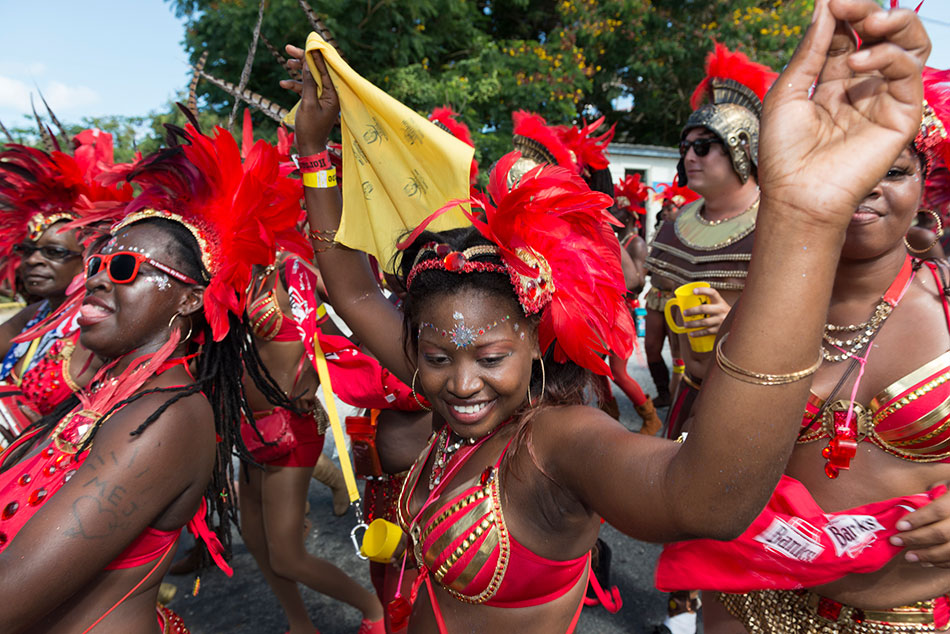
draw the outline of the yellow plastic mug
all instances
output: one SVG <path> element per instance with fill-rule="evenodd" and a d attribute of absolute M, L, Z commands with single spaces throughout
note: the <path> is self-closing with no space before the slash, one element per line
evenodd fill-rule
<path fill-rule="evenodd" d="M 701 314 L 687 316 L 682 314 L 683 311 L 708 303 L 710 299 L 704 295 L 696 295 L 692 292 L 697 288 L 708 288 L 712 286 L 707 282 L 701 281 L 683 285 L 674 290 L 674 297 L 668 300 L 664 308 L 665 318 L 672 332 L 679 334 L 694 332 L 702 328 L 688 328 L 688 322 L 703 319 L 707 315 Z M 691 349 L 695 352 L 706 353 L 713 351 L 715 335 L 705 335 L 700 337 L 688 337 Z M 671 310 L 673 306 L 678 306 L 685 326 L 678 325 L 672 314 Z"/>
<path fill-rule="evenodd" d="M 361 551 L 363 555 L 372 561 L 380 563 L 389 563 L 398 547 L 404 533 L 399 526 L 382 518 L 377 518 L 371 522 L 363 536 Z"/>

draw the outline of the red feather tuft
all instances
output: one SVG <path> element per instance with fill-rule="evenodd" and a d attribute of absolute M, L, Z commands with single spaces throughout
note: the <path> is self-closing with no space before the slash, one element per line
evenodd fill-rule
<path fill-rule="evenodd" d="M 537 114 L 520 110 L 512 113 L 512 118 L 514 125 L 513 134 L 531 139 L 545 148 L 554 158 L 558 166 L 577 172 L 576 163 L 571 151 L 560 138 L 556 129 L 548 125 L 544 118 Z"/>
<path fill-rule="evenodd" d="M 474 148 L 475 146 L 468 126 L 457 119 L 458 115 L 448 105 L 443 107 L 434 109 L 428 118 L 432 122 L 441 124 L 454 136 L 468 145 Z M 477 161 L 473 157 L 470 172 L 470 181 L 473 185 L 477 182 L 478 174 L 478 166 Z"/>
<path fill-rule="evenodd" d="M 644 215 L 646 212 L 645 204 L 653 188 L 641 182 L 641 176 L 638 174 L 628 175 L 614 186 L 614 199 L 617 207 L 632 214 Z"/>
<path fill-rule="evenodd" d="M 707 96 L 710 88 L 710 83 L 713 78 L 734 80 L 751 89 L 762 101 L 778 75 L 767 66 L 751 61 L 744 53 L 729 51 L 726 46 L 717 42 L 714 46 L 714 50 L 707 55 L 706 62 L 706 77 L 702 80 L 693 93 L 690 100 L 690 105 L 693 110 L 697 110 Z"/>
<path fill-rule="evenodd" d="M 502 157 L 492 171 L 487 192 L 493 202 L 483 195 L 466 201 L 484 210 L 484 215 L 471 213 L 469 217 L 479 232 L 498 246 L 500 256 L 509 270 L 533 277 L 538 273 L 516 254 L 519 249 L 541 256 L 550 268 L 555 290 L 551 302 L 543 309 L 539 333 L 541 349 L 546 351 L 553 343 L 555 359 L 562 362 L 570 360 L 599 374 L 610 375 L 610 369 L 601 356 L 612 352 L 625 359 L 630 356 L 635 332 L 633 322 L 624 300 L 625 286 L 620 261 L 620 246 L 609 225 L 617 223 L 607 211 L 612 199 L 605 194 L 592 191 L 578 175 L 559 166 L 541 165 L 529 170 L 512 189 L 508 185 L 508 173 L 521 154 L 513 152 Z M 436 214 L 454 207 L 460 201 L 452 201 Z"/>
<path fill-rule="evenodd" d="M 679 207 L 699 199 L 699 195 L 688 187 L 684 186 L 679 186 L 675 181 L 672 183 L 663 183 L 658 186 L 662 189 L 657 190 L 654 196 L 654 200 L 664 202 L 669 202 Z"/>
<path fill-rule="evenodd" d="M 581 170 L 586 169 L 602 170 L 610 166 L 606 154 L 607 148 L 614 136 L 616 124 L 612 125 L 607 131 L 599 136 L 594 136 L 594 132 L 603 124 L 605 118 L 603 116 L 588 125 L 585 120 L 583 127 L 571 126 L 562 126 L 558 128 L 559 137 L 564 144 L 574 155 L 576 162 Z"/>

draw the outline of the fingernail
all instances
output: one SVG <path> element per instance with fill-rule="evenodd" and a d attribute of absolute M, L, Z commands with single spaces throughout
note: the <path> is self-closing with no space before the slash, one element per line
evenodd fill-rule
<path fill-rule="evenodd" d="M 917 554 L 911 552 L 907 553 L 906 553 L 905 557 L 906 561 L 911 562 L 915 562 L 919 561 L 919 558 Z"/>
<path fill-rule="evenodd" d="M 935 566 L 931 563 L 927 562 L 921 562 L 921 566 L 925 568 L 931 568 Z"/>
<path fill-rule="evenodd" d="M 851 55 L 852 61 L 859 63 L 863 63 L 869 58 L 871 53 L 869 49 L 865 49 L 857 52 Z"/>
<path fill-rule="evenodd" d="M 912 525 L 907 520 L 901 520 L 896 523 L 897 530 L 902 531 L 906 531 L 911 529 Z"/>
<path fill-rule="evenodd" d="M 898 547 L 903 546 L 903 542 L 902 539 L 896 536 L 892 536 L 891 538 L 890 536 L 889 542 L 893 545 Z"/>

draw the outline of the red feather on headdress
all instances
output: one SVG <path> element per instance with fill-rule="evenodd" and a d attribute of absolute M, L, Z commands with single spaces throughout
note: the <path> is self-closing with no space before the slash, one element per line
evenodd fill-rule
<path fill-rule="evenodd" d="M 628 175 L 614 186 L 614 200 L 617 207 L 631 214 L 645 215 L 646 211 L 645 204 L 653 188 L 641 182 L 641 175 L 637 173 L 632 175 Z"/>
<path fill-rule="evenodd" d="M 588 125 L 585 120 L 583 127 L 573 126 L 562 126 L 558 128 L 558 133 L 561 140 L 568 149 L 573 152 L 576 163 L 581 170 L 588 168 L 601 171 L 609 166 L 609 162 L 606 156 L 606 150 L 615 133 L 616 124 L 612 125 L 607 131 L 599 136 L 594 136 L 594 132 L 603 124 L 606 117 L 601 117 Z"/>
<path fill-rule="evenodd" d="M 446 105 L 433 110 L 428 119 L 434 123 L 440 124 L 443 127 L 451 134 L 471 147 L 475 147 L 469 128 L 465 123 L 458 120 L 458 114 Z M 478 164 L 473 156 L 470 171 L 470 182 L 473 184 L 477 182 L 478 172 Z"/>
<path fill-rule="evenodd" d="M 612 201 L 608 195 L 592 191 L 582 178 L 566 169 L 550 165 L 539 165 L 523 175 L 514 187 L 508 186 L 508 173 L 520 156 L 517 151 L 501 157 L 491 173 L 487 193 L 464 201 L 450 201 L 418 227 L 399 246 L 404 249 L 434 218 L 465 201 L 485 213 L 465 212 L 477 230 L 498 247 L 500 257 L 509 271 L 531 278 L 538 278 L 539 270 L 530 260 L 541 259 L 541 267 L 549 268 L 554 289 L 549 303 L 542 308 L 539 335 L 540 346 L 544 352 L 553 344 L 555 360 L 562 363 L 570 360 L 596 373 L 611 376 L 611 371 L 601 356 L 612 352 L 622 358 L 630 357 L 635 331 L 633 321 L 624 299 L 625 287 L 620 261 L 620 246 L 610 226 L 620 224 L 606 211 Z"/>
<path fill-rule="evenodd" d="M 950 71 L 925 67 L 923 73 L 923 83 L 925 103 L 924 114 L 919 131 L 914 143 L 916 150 L 924 154 L 928 163 L 928 169 L 922 203 L 924 208 L 935 209 L 946 222 L 950 217 L 950 173 L 947 168 L 950 164 L 950 141 L 947 127 L 950 123 Z"/>
<path fill-rule="evenodd" d="M 533 141 L 543 147 L 554 159 L 557 165 L 576 172 L 576 164 L 570 149 L 561 140 L 556 129 L 548 125 L 545 119 L 537 114 L 520 110 L 512 113 L 512 118 L 514 125 L 513 135 L 524 137 Z"/>
<path fill-rule="evenodd" d="M 708 97 L 713 79 L 731 79 L 746 86 L 756 94 L 761 102 L 778 75 L 767 66 L 751 61 L 744 53 L 731 51 L 724 45 L 717 42 L 714 46 L 714 50 L 707 55 L 706 62 L 706 76 L 699 84 L 691 96 L 690 105 L 693 110 L 698 109 L 704 99 Z"/>
<path fill-rule="evenodd" d="M 701 197 L 687 186 L 679 186 L 675 180 L 673 183 L 663 183 L 659 185 L 660 190 L 655 191 L 654 200 L 664 202 L 669 202 L 679 207 L 694 201 Z"/>
<path fill-rule="evenodd" d="M 247 148 L 243 163 L 239 146 L 230 133 L 218 126 L 213 137 L 205 136 L 189 124 L 184 131 L 185 145 L 160 151 L 142 160 L 127 175 L 128 181 L 142 187 L 141 193 L 122 210 L 122 218 L 127 219 L 137 213 L 152 210 L 176 214 L 198 229 L 205 244 L 201 245 L 203 261 L 211 276 L 204 297 L 204 311 L 215 340 L 220 341 L 228 331 L 228 311 L 242 316 L 247 300 L 247 291 L 254 265 L 266 266 L 273 263 L 278 247 L 310 260 L 313 250 L 296 228 L 300 205 L 300 182 L 281 175 L 278 150 L 261 139 Z"/>

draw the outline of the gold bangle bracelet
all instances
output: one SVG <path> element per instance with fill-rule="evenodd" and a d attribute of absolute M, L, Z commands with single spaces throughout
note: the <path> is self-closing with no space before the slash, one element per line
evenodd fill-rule
<path fill-rule="evenodd" d="M 823 360 L 822 355 L 819 354 L 817 362 L 809 368 L 796 372 L 784 374 L 774 374 L 754 372 L 741 367 L 732 362 L 727 358 L 722 350 L 722 345 L 728 337 L 729 333 L 725 333 L 716 346 L 716 363 L 728 376 L 747 383 L 766 386 L 772 386 L 783 385 L 799 381 L 814 374 L 820 366 Z"/>

